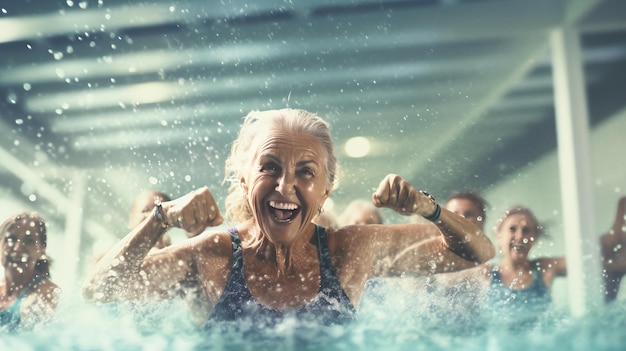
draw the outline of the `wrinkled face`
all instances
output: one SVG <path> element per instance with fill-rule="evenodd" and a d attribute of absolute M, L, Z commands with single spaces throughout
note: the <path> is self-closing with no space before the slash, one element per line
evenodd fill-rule
<path fill-rule="evenodd" d="M 30 219 L 25 218 L 10 226 L 6 232 L 2 233 L 2 240 L 0 253 L 3 266 L 7 269 L 15 269 L 20 273 L 34 268 L 36 263 L 44 253 L 44 248 L 40 240 L 41 235 L 38 232 L 39 225 Z"/>
<path fill-rule="evenodd" d="M 261 141 L 258 146 L 257 153 L 246 176 L 240 179 L 243 189 L 246 194 L 256 220 L 263 234 L 272 242 L 278 244 L 289 244 L 307 228 L 328 196 L 331 189 L 327 184 L 327 174 L 325 165 L 327 157 L 325 149 L 319 141 L 310 135 L 304 134 L 291 135 L 280 129 L 274 128 L 257 136 Z"/>
<path fill-rule="evenodd" d="M 451 199 L 446 203 L 445 208 L 452 212 L 465 218 L 473 223 L 482 230 L 484 230 L 484 218 L 480 215 L 481 211 L 476 205 L 475 203 L 467 199 L 455 198 Z"/>
<path fill-rule="evenodd" d="M 528 253 L 537 240 L 536 224 L 527 216 L 523 214 L 513 214 L 504 219 L 497 234 L 497 239 L 503 254 L 510 257 L 515 260 L 518 259 L 528 259 Z"/>
<path fill-rule="evenodd" d="M 130 211 L 129 218 L 129 228 L 132 229 L 139 225 L 141 222 L 151 214 L 154 208 L 155 204 L 154 205 L 155 200 L 163 201 L 163 198 L 154 193 L 150 192 L 147 192 L 140 195 L 135 201 Z"/>

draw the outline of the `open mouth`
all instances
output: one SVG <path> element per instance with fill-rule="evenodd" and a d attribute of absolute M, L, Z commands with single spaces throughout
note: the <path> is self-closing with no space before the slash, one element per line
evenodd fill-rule
<path fill-rule="evenodd" d="M 24 263 L 28 262 L 29 256 L 29 255 L 25 253 L 12 252 L 7 256 L 9 261 L 13 263 Z"/>
<path fill-rule="evenodd" d="M 292 221 L 296 217 L 300 210 L 300 208 L 297 204 L 291 203 L 286 203 L 274 201 L 270 201 L 268 206 L 270 211 L 278 222 L 282 222 L 287 223 Z"/>
<path fill-rule="evenodd" d="M 511 250 L 514 250 L 518 252 L 524 252 L 525 250 L 525 246 L 523 245 L 511 245 Z"/>

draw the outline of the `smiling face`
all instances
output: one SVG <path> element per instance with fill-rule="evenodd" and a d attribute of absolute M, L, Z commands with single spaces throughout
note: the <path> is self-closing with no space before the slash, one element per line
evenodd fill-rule
<path fill-rule="evenodd" d="M 327 158 L 325 147 L 314 137 L 305 133 L 289 133 L 278 126 L 260 132 L 257 136 L 259 143 L 256 155 L 252 162 L 249 172 L 240 181 L 260 230 L 274 244 L 290 244 L 311 226 L 311 222 L 328 196 L 331 189 L 329 185 L 325 166 Z"/>
<path fill-rule="evenodd" d="M 42 241 L 43 233 L 40 232 L 44 229 L 36 219 L 25 217 L 21 217 L 11 224 L 1 233 L 2 239 L 0 246 L 0 258 L 5 269 L 18 271 L 16 273 L 23 273 L 34 272 L 36 263 L 44 253 L 45 248 Z"/>
<path fill-rule="evenodd" d="M 496 236 L 504 257 L 510 257 L 513 261 L 520 260 L 527 260 L 529 252 L 535 243 L 538 237 L 537 229 L 538 225 L 529 215 L 522 213 L 512 214 L 505 218 L 499 226 Z"/>

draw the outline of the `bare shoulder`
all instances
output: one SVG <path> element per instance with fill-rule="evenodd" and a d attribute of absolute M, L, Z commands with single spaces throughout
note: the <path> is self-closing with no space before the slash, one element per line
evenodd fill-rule
<path fill-rule="evenodd" d="M 377 232 L 380 233 L 385 227 L 381 225 L 369 224 L 371 225 L 351 225 L 338 228 L 326 228 L 326 234 L 327 240 L 331 253 L 336 253 L 344 252 L 348 250 L 352 251 L 369 245 Z"/>
<path fill-rule="evenodd" d="M 226 231 L 222 231 L 218 232 L 206 232 L 186 241 L 186 246 L 203 251 L 204 253 L 221 256 L 222 255 L 226 255 L 230 256 L 232 253 L 232 240 L 230 234 Z"/>
<path fill-rule="evenodd" d="M 189 240 L 187 245 L 192 252 L 184 252 L 194 259 L 193 264 L 201 274 L 210 276 L 210 280 L 214 280 L 216 276 L 221 276 L 229 272 L 228 268 L 230 265 L 233 255 L 233 243 L 230 234 L 226 231 L 218 232 L 206 232 Z"/>
<path fill-rule="evenodd" d="M 548 281 L 552 278 L 559 276 L 565 276 L 567 273 L 567 266 L 565 257 L 543 257 L 537 259 L 533 261 L 537 264 L 539 268 Z"/>

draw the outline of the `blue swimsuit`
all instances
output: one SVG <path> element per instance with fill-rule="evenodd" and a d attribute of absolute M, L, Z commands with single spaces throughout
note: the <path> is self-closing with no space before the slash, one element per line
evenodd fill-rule
<path fill-rule="evenodd" d="M 491 282 L 488 296 L 492 303 L 503 303 L 518 305 L 520 306 L 530 304 L 539 304 L 543 306 L 548 306 L 551 302 L 551 295 L 550 291 L 543 281 L 541 269 L 537 266 L 534 272 L 531 285 L 525 289 L 511 289 L 503 284 L 499 271 L 496 266 L 491 273 Z"/>
<path fill-rule="evenodd" d="M 498 322 L 508 322 L 513 325 L 520 326 L 525 326 L 536 324 L 542 314 L 550 307 L 552 300 L 551 293 L 548 287 L 544 283 L 541 270 L 538 263 L 533 273 L 533 279 L 531 285 L 525 289 L 511 289 L 503 283 L 497 265 L 491 272 L 491 281 L 489 289 L 487 293 L 487 309 L 492 312 Z"/>
<path fill-rule="evenodd" d="M 244 270 L 241 243 L 237 230 L 229 229 L 232 241 L 234 262 L 230 276 L 224 291 L 214 308 L 210 317 L 210 321 L 236 321 L 248 318 L 256 323 L 265 323 L 271 326 L 291 315 L 297 319 L 314 320 L 326 325 L 345 323 L 354 319 L 356 310 L 339 282 L 332 264 L 324 228 L 316 225 L 316 233 L 320 265 L 321 279 L 319 292 L 311 302 L 300 308 L 292 310 L 279 310 L 267 307 L 258 302 L 252 295 L 246 284 Z"/>
<path fill-rule="evenodd" d="M 31 290 L 45 278 L 45 277 L 37 275 L 24 289 L 17 298 L 14 303 L 4 310 L 0 311 L 0 330 L 8 331 L 12 331 L 16 329 L 19 325 L 21 321 L 20 310 L 22 301 Z"/>

